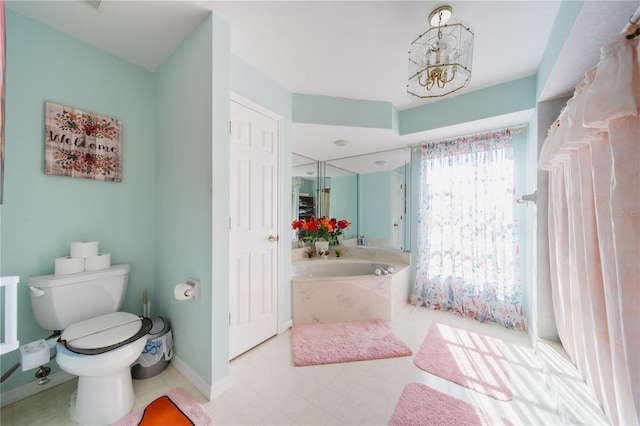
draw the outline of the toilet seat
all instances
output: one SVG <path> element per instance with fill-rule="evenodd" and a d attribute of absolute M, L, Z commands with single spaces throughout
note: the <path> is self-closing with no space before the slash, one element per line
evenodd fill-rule
<path fill-rule="evenodd" d="M 64 330 L 59 341 L 68 349 L 76 354 L 92 355 L 101 354 L 131 343 L 147 335 L 153 324 L 150 319 L 125 312 L 114 312 L 72 324 Z"/>

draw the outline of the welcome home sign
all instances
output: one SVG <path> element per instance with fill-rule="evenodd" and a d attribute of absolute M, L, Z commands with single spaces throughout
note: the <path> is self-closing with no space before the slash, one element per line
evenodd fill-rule
<path fill-rule="evenodd" d="M 121 182 L 122 178 L 122 126 L 120 121 L 113 118 L 106 117 L 50 102 L 45 102 L 45 173 L 51 175 L 66 176 L 108 181 Z"/>

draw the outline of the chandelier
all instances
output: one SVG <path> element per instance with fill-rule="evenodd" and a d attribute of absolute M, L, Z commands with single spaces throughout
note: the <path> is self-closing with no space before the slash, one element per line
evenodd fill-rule
<path fill-rule="evenodd" d="M 461 22 L 455 22 L 451 20 L 452 10 L 451 6 L 441 6 L 432 11 L 429 17 L 430 28 L 421 34 L 411 43 L 409 53 L 409 68 L 407 90 L 408 96 L 423 99 L 443 97 L 465 87 L 470 80 L 473 50 L 473 43 L 474 35 L 470 27 Z"/>

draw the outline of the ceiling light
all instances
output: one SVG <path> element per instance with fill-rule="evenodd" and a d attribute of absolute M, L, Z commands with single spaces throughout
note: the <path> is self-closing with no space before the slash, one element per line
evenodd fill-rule
<path fill-rule="evenodd" d="M 316 173 L 312 171 L 307 171 L 306 174 L 309 175 L 313 175 Z"/>
<path fill-rule="evenodd" d="M 387 162 L 383 160 L 377 160 L 379 161 L 375 161 L 375 164 L 379 165 L 383 165 Z"/>
<path fill-rule="evenodd" d="M 429 22 L 432 27 L 440 26 L 446 24 L 452 16 L 452 8 L 449 6 L 441 6 L 432 11 L 429 17 Z"/>
<path fill-rule="evenodd" d="M 469 26 L 461 22 L 456 22 L 451 19 L 453 9 L 449 6 L 441 6 L 432 11 L 429 17 L 430 26 L 427 30 L 420 33 L 411 43 L 409 53 L 409 67 L 407 93 L 414 98 L 425 99 L 442 97 L 466 87 L 470 80 L 472 62 L 474 34 Z"/>
<path fill-rule="evenodd" d="M 346 140 L 341 140 L 343 139 L 334 141 L 334 144 L 338 146 L 342 147 L 346 146 L 349 142 Z"/>

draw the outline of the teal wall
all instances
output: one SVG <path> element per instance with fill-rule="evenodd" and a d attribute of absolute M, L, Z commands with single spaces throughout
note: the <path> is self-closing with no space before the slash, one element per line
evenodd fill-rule
<path fill-rule="evenodd" d="M 43 330 L 36 324 L 32 313 L 27 284 L 28 277 L 54 273 L 54 258 L 69 254 L 70 242 L 78 240 L 99 240 L 101 251 L 112 253 L 112 263 L 130 263 L 131 269 L 128 292 L 123 309 L 130 312 L 142 314 L 142 291 L 147 288 L 154 299 L 154 249 L 156 241 L 154 233 L 155 127 L 154 106 L 156 101 L 152 74 L 144 70 L 7 9 L 6 129 L 4 199 L 1 218 L 2 238 L 0 242 L 2 276 L 19 275 L 21 280 L 19 291 L 18 338 L 22 344 L 48 336 L 51 332 Z M 46 100 L 121 120 L 123 127 L 123 179 L 120 183 L 44 175 L 44 104 Z M 3 391 L 33 380 L 34 370 L 23 373 L 18 370 L 1 385 Z M 14 351 L 1 357 L 3 372 L 18 360 L 19 351 Z"/>
<path fill-rule="evenodd" d="M 536 102 L 536 80 L 534 75 L 524 78 L 468 93 L 435 103 L 424 105 L 400 112 L 400 135 L 409 134 L 498 116 L 521 111 L 534 110 Z"/>
<path fill-rule="evenodd" d="M 430 103 L 401 111 L 396 110 L 390 102 L 371 101 L 313 95 L 293 94 L 293 121 L 299 123 L 338 125 L 370 128 L 391 129 L 400 135 L 405 135 L 522 111 L 533 110 L 536 104 L 536 76 L 532 75 L 527 77 L 468 93 L 434 103 Z"/>
<path fill-rule="evenodd" d="M 373 101 L 315 95 L 293 94 L 293 120 L 298 123 L 325 124 L 374 128 L 394 128 L 394 118 L 396 111 L 391 102 Z"/>
<path fill-rule="evenodd" d="M 358 224 L 358 232 L 360 236 L 371 239 L 391 241 L 391 228 L 394 220 L 392 206 L 394 195 L 394 174 L 399 174 L 402 178 L 402 184 L 407 184 L 406 180 L 411 179 L 410 172 L 410 167 L 402 166 L 392 171 L 362 174 L 358 176 L 358 201 L 359 205 Z M 404 226 L 403 235 L 404 241 L 402 245 L 405 250 L 409 250 L 412 238 L 410 234 L 411 209 L 411 198 L 406 202 L 407 210 L 404 214 Z M 410 184 L 407 191 L 407 197 L 412 197 Z"/>
<path fill-rule="evenodd" d="M 358 193 L 360 209 L 359 210 L 359 233 L 365 237 L 365 243 L 368 238 L 372 238 L 380 240 L 389 240 L 391 237 L 392 212 L 390 206 L 393 194 L 392 187 L 392 172 L 379 172 L 359 175 L 359 189 Z"/>
<path fill-rule="evenodd" d="M 356 236 L 358 227 L 357 218 L 357 202 L 358 204 L 357 193 L 358 177 L 356 174 L 347 176 L 337 176 L 331 178 L 331 196 L 330 213 L 331 217 L 340 220 L 347 220 L 351 222 L 351 226 L 343 232 L 344 239 Z"/>
<path fill-rule="evenodd" d="M 228 73 L 213 73 L 214 62 L 228 65 L 228 36 L 223 30 L 214 33 L 214 17 L 209 16 L 155 73 L 156 92 L 157 138 L 155 153 L 156 169 L 155 233 L 158 243 L 156 247 L 156 287 L 158 312 L 166 313 L 171 322 L 177 355 L 203 378 L 214 382 L 228 375 L 227 328 L 220 325 L 228 311 L 228 268 L 220 268 L 212 275 L 214 259 L 228 265 L 228 233 L 221 233 L 215 237 L 217 244 L 212 245 L 214 223 L 220 223 L 220 217 L 214 220 L 213 197 L 216 197 L 216 208 L 228 211 L 228 165 L 229 151 L 227 133 L 224 140 L 214 137 L 217 122 L 228 128 Z M 200 279 L 202 286 L 202 298 L 178 303 L 172 296 L 174 286 L 188 278 Z M 219 96 L 225 107 L 214 112 L 214 87 L 225 95 Z M 213 178 L 213 163 L 226 169 L 224 177 Z M 213 48 L 220 37 L 226 47 L 218 50 Z M 216 20 L 215 25 L 225 27 L 226 23 Z M 216 327 L 217 332 L 212 334 L 212 327 Z"/>
<path fill-rule="evenodd" d="M 33 318 L 26 282 L 29 276 L 53 273 L 54 258 L 67 255 L 72 240 L 98 239 L 101 251 L 112 253 L 112 263 L 130 263 L 132 270 L 123 310 L 142 315 L 142 291 L 147 288 L 152 304 L 152 314 L 170 318 L 177 356 L 209 385 L 228 376 L 228 233 L 226 227 L 213 227 L 215 223 L 227 223 L 228 211 L 229 29 L 227 23 L 212 15 L 196 29 L 155 74 L 151 73 L 9 10 L 7 14 L 7 81 L 5 191 L 1 219 L 1 274 L 20 275 L 18 337 L 24 343 L 49 336 L 50 331 L 40 329 Z M 122 120 L 123 126 L 123 182 L 115 183 L 44 175 L 44 101 L 51 101 Z M 173 286 L 191 276 L 202 281 L 203 295 L 199 301 L 179 302 L 173 298 Z M 33 371 L 18 372 L 2 383 L 2 392 L 33 381 Z M 3 372 L 18 360 L 18 350 L 2 356 Z"/>
<path fill-rule="evenodd" d="M 304 179 L 305 178 L 302 179 L 303 185 L 299 188 L 299 192 L 301 193 L 310 194 L 308 195 L 314 197 L 314 201 L 316 199 L 315 194 L 316 189 L 317 185 L 316 180 Z"/>

